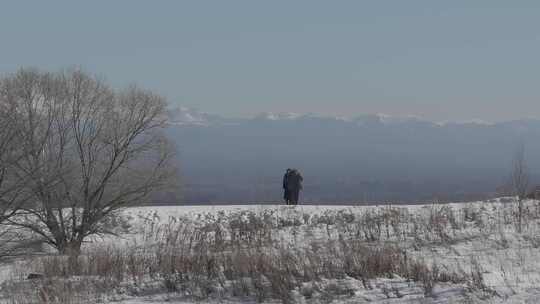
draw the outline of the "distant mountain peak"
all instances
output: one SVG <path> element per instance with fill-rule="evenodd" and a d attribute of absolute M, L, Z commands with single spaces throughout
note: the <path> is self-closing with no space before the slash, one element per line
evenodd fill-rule
<path fill-rule="evenodd" d="M 383 124 L 398 124 L 412 122 L 429 122 L 426 120 L 424 120 L 417 116 L 411 115 L 395 116 L 397 115 L 390 115 L 382 113 L 377 113 L 379 114 L 375 114 Z"/>
<path fill-rule="evenodd" d="M 436 124 L 440 126 L 455 125 L 472 125 L 489 126 L 494 125 L 494 123 L 486 121 L 479 119 L 470 119 L 472 120 L 456 121 L 447 121 L 437 122 Z"/>
<path fill-rule="evenodd" d="M 358 116 L 352 120 L 356 123 L 361 126 L 372 125 L 376 124 L 383 125 L 398 125 L 414 123 L 419 123 L 434 124 L 427 120 L 422 119 L 419 117 L 410 115 L 402 116 L 398 116 L 379 113 L 377 114 L 366 114 Z"/>
<path fill-rule="evenodd" d="M 181 106 L 177 106 L 179 107 L 172 108 L 168 110 L 168 123 L 174 125 L 208 125 L 212 124 L 216 120 L 222 120 L 219 116 L 207 113 L 194 109 Z"/>
<path fill-rule="evenodd" d="M 306 116 L 301 114 L 290 112 L 281 112 L 277 113 L 271 112 L 263 112 L 255 117 L 254 119 L 270 120 L 274 121 L 283 120 L 295 120 L 304 116 Z"/>

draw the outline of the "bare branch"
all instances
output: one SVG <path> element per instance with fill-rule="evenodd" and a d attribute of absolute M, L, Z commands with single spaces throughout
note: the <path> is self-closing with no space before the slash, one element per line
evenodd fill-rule
<path fill-rule="evenodd" d="M 36 223 L 12 221 L 12 224 L 21 226 L 39 235 L 62 251 L 69 247 L 79 247 L 86 236 L 107 233 L 100 228 L 100 223 L 117 210 L 146 198 L 152 193 L 169 187 L 177 169 L 171 163 L 174 154 L 162 131 L 165 126 L 166 101 L 156 94 L 133 86 L 121 91 L 115 91 L 100 80 L 79 70 L 51 74 L 30 70 L 23 70 L 2 80 L 1 106 L 6 112 L 14 134 L 5 134 L 17 139 L 21 151 L 19 159 L 10 169 L 21 182 L 14 188 L 22 191 L 19 197 L 31 202 L 22 212 L 34 219 Z M 0 186 L 4 179 L 3 168 L 0 163 Z M 0 144 L 0 154 L 4 148 Z"/>

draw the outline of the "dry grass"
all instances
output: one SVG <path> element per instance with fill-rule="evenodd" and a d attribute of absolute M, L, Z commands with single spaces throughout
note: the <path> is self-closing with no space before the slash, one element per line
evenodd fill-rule
<path fill-rule="evenodd" d="M 29 272 L 43 273 L 46 279 L 31 282 L 10 280 L 12 303 L 41 303 L 46 298 L 49 303 L 75 303 L 73 299 L 108 298 L 123 295 L 134 295 L 169 292 L 197 299 L 237 297 L 248 297 L 262 302 L 267 299 L 277 299 L 284 303 L 294 303 L 293 294 L 298 293 L 307 298 L 332 299 L 350 294 L 352 290 L 335 286 L 335 282 L 346 279 L 352 279 L 360 283 L 361 288 L 373 289 L 372 281 L 378 278 L 401 278 L 419 284 L 427 297 L 431 296 L 435 285 L 442 282 L 466 286 L 471 290 L 490 291 L 484 280 L 481 265 L 473 259 L 470 271 L 452 271 L 433 262 L 428 262 L 412 253 L 423 246 L 447 244 L 467 238 L 495 233 L 504 236 L 501 227 L 514 224 L 516 212 L 503 209 L 497 218 L 487 218 L 482 206 L 466 206 L 457 210 L 447 206 L 432 205 L 423 213 L 414 213 L 405 208 L 389 207 L 369 209 L 357 214 L 348 211 L 328 212 L 312 215 L 292 210 L 284 214 L 271 209 L 261 212 L 246 211 L 230 214 L 221 213 L 202 215 L 194 219 L 171 218 L 166 224 L 150 217 L 142 227 L 141 240 L 126 247 L 97 246 L 78 257 L 50 256 L 32 260 Z M 524 223 L 539 218 L 540 208 L 533 206 L 525 211 Z M 381 293 L 401 297 L 399 290 L 385 287 Z M 536 238 L 528 238 L 535 248 Z M 320 284 L 329 280 L 334 283 Z"/>

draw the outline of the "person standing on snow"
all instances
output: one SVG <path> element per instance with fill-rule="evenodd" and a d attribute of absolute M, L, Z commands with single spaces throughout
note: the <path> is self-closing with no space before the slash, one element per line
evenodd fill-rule
<path fill-rule="evenodd" d="M 289 204 L 296 205 L 298 204 L 299 198 L 299 194 L 302 187 L 303 178 L 300 172 L 296 169 L 291 169 L 286 176 L 286 187 L 288 194 Z"/>
<path fill-rule="evenodd" d="M 292 169 L 288 168 L 285 173 L 283 179 L 284 201 L 285 199 L 286 205 L 289 205 L 290 203 L 290 197 L 288 189 L 288 177 Z"/>

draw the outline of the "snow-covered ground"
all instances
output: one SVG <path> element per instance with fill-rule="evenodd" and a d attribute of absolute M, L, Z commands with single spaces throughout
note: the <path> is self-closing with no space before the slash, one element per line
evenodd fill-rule
<path fill-rule="evenodd" d="M 540 298 L 540 202 L 527 200 L 521 234 L 517 228 L 517 207 L 513 199 L 506 198 L 483 202 L 461 203 L 439 205 L 321 206 L 232 205 L 228 206 L 178 206 L 130 208 L 124 211 L 122 218 L 129 228 L 123 235 L 95 239 L 85 245 L 85 252 L 91 252 L 97 248 L 147 248 L 166 250 L 173 231 L 178 236 L 180 231 L 191 238 L 175 245 L 177 251 L 192 243 L 202 242 L 206 238 L 213 254 L 220 257 L 219 249 L 230 256 L 235 244 L 250 252 L 249 245 L 268 251 L 268 255 L 276 254 L 281 258 L 292 255 L 297 265 L 321 256 L 322 265 L 335 262 L 343 268 L 347 255 L 371 248 L 390 248 L 400 260 L 396 267 L 414 261 L 428 276 L 413 273 L 410 266 L 405 270 L 396 268 L 396 273 L 383 272 L 377 278 L 362 274 L 363 269 L 335 274 L 330 270 L 322 270 L 310 281 L 311 275 L 297 275 L 290 290 L 285 290 L 285 298 L 268 293 L 262 298 L 257 298 L 256 284 L 248 278 L 241 278 L 246 292 L 242 295 L 238 294 L 236 284 L 224 270 L 216 276 L 221 285 L 216 287 L 216 281 L 208 282 L 211 290 L 204 293 L 205 297 L 195 294 L 201 289 L 182 281 L 181 288 L 164 289 L 162 276 L 153 277 L 145 273 L 140 280 L 123 278 L 115 289 L 108 289 L 96 298 L 86 298 L 87 303 L 99 301 L 128 304 L 149 303 L 351 303 L 537 303 Z M 38 257 L 19 261 L 1 266 L 3 293 L 20 283 L 24 285 L 26 273 L 44 271 Z M 275 281 L 264 279 L 260 286 L 274 290 Z M 18 299 L 7 303 L 27 303 Z M 215 269 L 225 268 L 225 263 Z M 303 265 L 297 269 L 308 269 Z"/>

